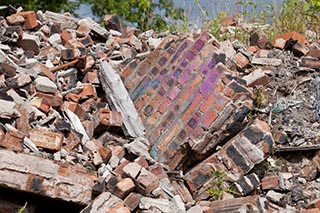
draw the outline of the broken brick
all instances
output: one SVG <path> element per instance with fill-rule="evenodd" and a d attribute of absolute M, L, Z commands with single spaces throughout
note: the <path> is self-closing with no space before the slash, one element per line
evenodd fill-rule
<path fill-rule="evenodd" d="M 33 129 L 32 128 L 29 132 L 29 137 L 31 141 L 32 141 L 38 146 L 51 151 L 58 151 L 61 149 L 62 143 L 64 139 L 64 136 L 60 133 L 49 131 Z"/>
<path fill-rule="evenodd" d="M 38 25 L 35 12 L 33 11 L 26 11 L 18 13 L 20 15 L 24 17 L 24 28 L 28 30 L 28 29 L 32 29 L 38 26 Z"/>
<path fill-rule="evenodd" d="M 158 177 L 151 172 L 150 172 L 144 168 L 142 168 L 136 180 L 138 184 L 137 186 L 139 191 L 141 191 L 142 194 L 149 194 L 155 189 L 158 187 L 159 187 L 159 181 Z"/>
<path fill-rule="evenodd" d="M 124 203 L 127 208 L 128 206 L 128 209 L 132 212 L 137 208 L 140 202 L 140 200 L 142 196 L 141 194 L 135 193 L 131 192 L 133 193 L 131 193 L 125 198 Z"/>
<path fill-rule="evenodd" d="M 92 189 L 94 185 L 94 181 L 96 178 L 96 174 L 87 170 L 87 169 L 77 166 L 73 166 L 66 163 L 57 163 L 50 160 L 26 154 L 18 154 L 11 151 L 4 150 L 0 150 L 0 161 L 1 185 L 18 190 L 39 194 L 53 198 L 64 200 L 69 202 L 71 201 L 80 204 L 90 204 Z M 70 193 L 65 193 L 67 191 Z"/>
<path fill-rule="evenodd" d="M 113 189 L 113 193 L 117 196 L 122 199 L 126 197 L 129 193 L 133 191 L 135 187 L 135 185 L 131 178 L 127 178 L 123 179 L 117 183 L 114 190 Z"/>

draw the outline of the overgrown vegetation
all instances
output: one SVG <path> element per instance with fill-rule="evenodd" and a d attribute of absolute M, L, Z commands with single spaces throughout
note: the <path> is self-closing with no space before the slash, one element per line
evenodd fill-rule
<path fill-rule="evenodd" d="M 225 192 L 237 195 L 238 193 L 231 189 L 227 187 L 225 187 L 224 180 L 225 176 L 226 178 L 226 174 L 224 171 L 220 171 L 216 170 L 218 171 L 214 171 L 213 175 L 214 179 L 211 184 L 212 184 L 212 187 L 207 190 L 207 193 L 211 195 L 216 199 L 214 200 L 221 200 L 223 197 L 223 193 Z"/>
<path fill-rule="evenodd" d="M 200 23 L 195 26 L 195 20 L 190 20 L 191 11 L 181 6 L 187 2 L 187 0 L 179 1 L 179 5 L 172 0 L 142 0 L 138 1 L 132 0 L 78 0 L 74 1 L 68 0 L 59 0 L 55 1 L 41 0 L 18 0 L 14 1 L 2 0 L 2 5 L 12 4 L 17 7 L 22 5 L 25 10 L 49 10 L 57 12 L 70 12 L 75 15 L 80 3 L 89 4 L 93 14 L 102 19 L 105 14 L 117 14 L 125 20 L 127 24 L 138 28 L 142 31 L 153 29 L 159 31 L 164 31 L 168 30 L 172 31 L 181 32 L 190 31 L 191 27 L 208 31 L 220 40 L 233 39 L 237 39 L 245 44 L 249 37 L 251 32 L 255 30 L 262 29 L 271 40 L 276 34 L 292 31 L 297 31 L 304 34 L 309 29 L 313 39 L 319 39 L 320 27 L 320 0 L 283 0 L 281 5 L 277 4 L 279 0 L 275 0 L 271 3 L 264 0 L 255 1 L 235 0 L 208 0 L 204 1 L 197 0 L 193 0 L 193 6 L 192 10 L 197 9 L 199 13 L 198 19 Z M 221 21 L 228 16 L 232 16 L 238 23 L 234 26 L 230 26 L 226 27 L 221 25 Z"/>

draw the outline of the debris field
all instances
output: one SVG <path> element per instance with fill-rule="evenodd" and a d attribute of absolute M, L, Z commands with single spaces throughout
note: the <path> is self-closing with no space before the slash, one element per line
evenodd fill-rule
<path fill-rule="evenodd" d="M 13 190 L 16 194 L 25 193 L 31 196 L 45 197 L 50 212 L 50 202 L 58 201 L 76 205 L 82 213 L 119 212 L 184 212 L 191 213 L 206 212 L 320 212 L 320 206 L 320 110 L 320 45 L 316 42 L 310 42 L 301 34 L 293 32 L 278 35 L 270 42 L 261 31 L 251 33 L 250 44 L 247 48 L 237 40 L 219 41 L 207 32 L 188 34 L 158 34 L 151 30 L 143 32 L 122 25 L 120 18 L 115 15 L 105 15 L 103 27 L 90 18 L 77 19 L 67 14 L 37 11 L 25 11 L 4 5 L 1 9 L 5 14 L 0 20 L 0 188 Z M 15 212 L 24 205 L 28 213 L 40 212 L 37 199 L 10 199 L 0 191 L 0 212 Z"/>

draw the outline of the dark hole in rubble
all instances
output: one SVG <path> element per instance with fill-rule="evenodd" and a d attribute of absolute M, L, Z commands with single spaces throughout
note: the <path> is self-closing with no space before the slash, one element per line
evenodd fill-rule
<path fill-rule="evenodd" d="M 76 213 L 80 212 L 84 207 L 84 206 L 69 202 L 58 200 L 53 199 L 33 194 L 18 191 L 10 189 L 0 187 L 0 200 L 3 200 L 0 204 L 0 212 L 3 212 L 3 210 L 8 210 L 6 203 L 11 204 L 18 204 L 17 206 L 23 207 L 27 202 L 26 209 L 33 207 L 34 209 L 34 213 L 52 213 L 61 212 Z M 16 206 L 13 210 L 18 210 Z M 12 205 L 13 207 L 17 205 Z"/>

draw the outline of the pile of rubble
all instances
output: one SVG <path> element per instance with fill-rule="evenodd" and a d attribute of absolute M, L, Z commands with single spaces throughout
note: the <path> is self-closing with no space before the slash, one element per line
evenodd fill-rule
<path fill-rule="evenodd" d="M 123 27 L 118 17 L 107 15 L 104 19 L 105 28 L 88 18 L 76 19 L 68 15 L 49 12 L 24 11 L 10 7 L 1 7 L 1 11 L 6 15 L 0 19 L 0 77 L 1 81 L 0 116 L 0 185 L 4 187 L 78 204 L 83 208 L 82 212 L 269 212 L 275 211 L 290 212 L 318 212 L 320 208 L 320 156 L 318 140 L 319 130 L 319 80 L 316 72 L 320 70 L 320 49 L 317 43 L 310 44 L 301 34 L 294 32 L 278 35 L 272 43 L 260 32 L 253 33 L 250 39 L 251 46 L 247 49 L 238 41 L 218 41 L 208 33 L 188 35 L 155 34 L 152 30 L 140 34 L 137 30 Z M 0 197 L 0 211 L 9 212 L 24 204 L 25 200 L 18 205 L 13 201 Z M 37 204 L 29 201 L 27 206 L 28 212 L 37 212 Z"/>

